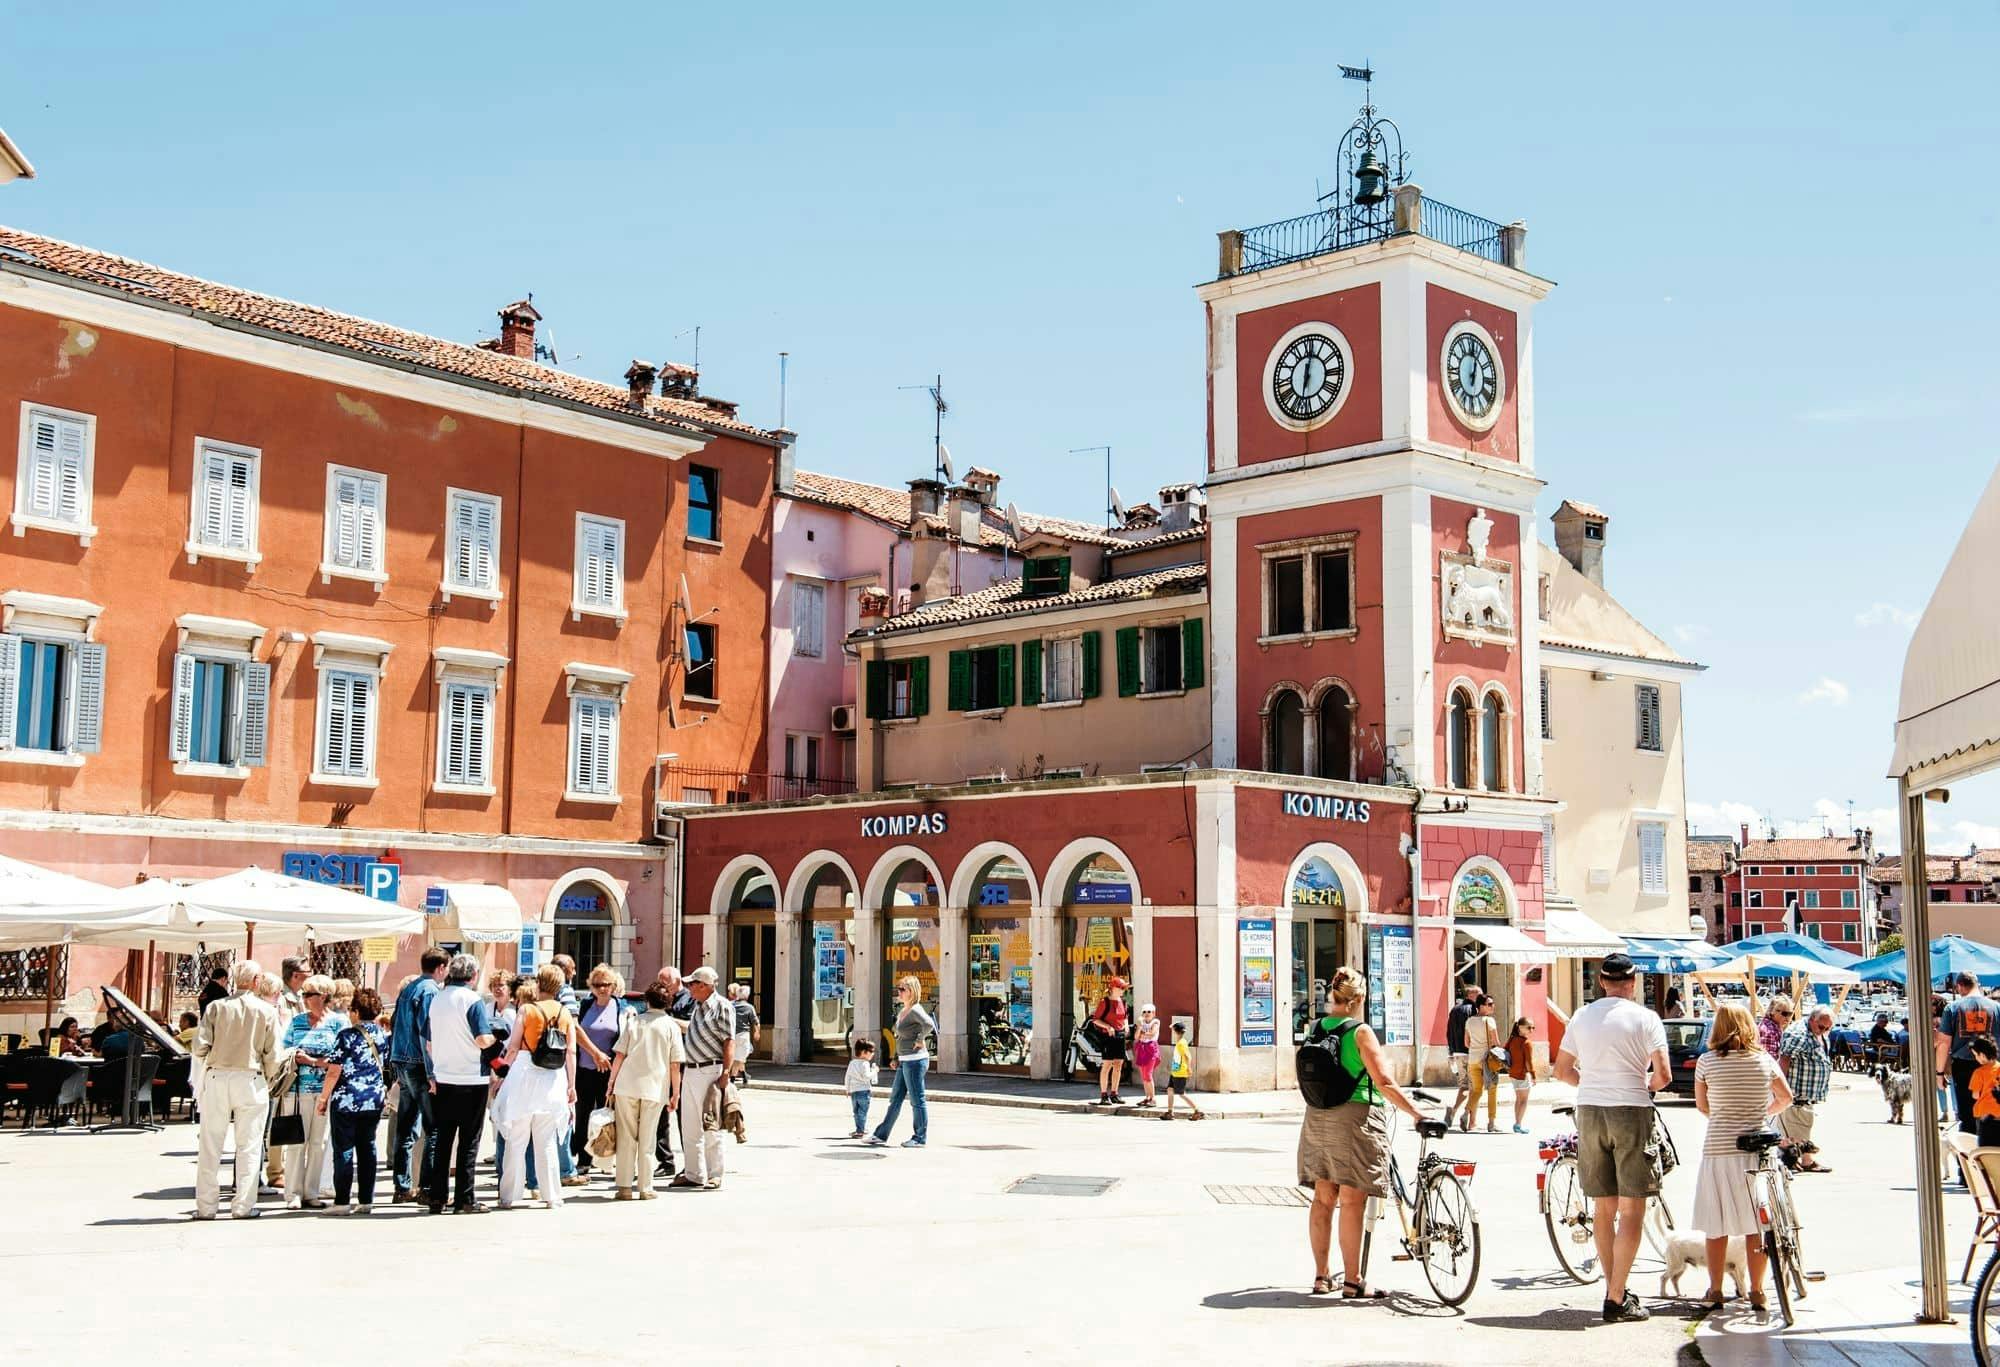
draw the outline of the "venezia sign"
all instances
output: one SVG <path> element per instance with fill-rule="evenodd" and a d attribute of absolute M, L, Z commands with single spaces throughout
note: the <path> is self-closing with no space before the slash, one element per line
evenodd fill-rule
<path fill-rule="evenodd" d="M 1332 821 L 1367 822 L 1370 818 L 1370 802 L 1366 800 L 1353 800 L 1335 796 L 1293 792 L 1282 794 L 1284 815 Z"/>
<path fill-rule="evenodd" d="M 860 833 L 865 838 L 886 838 L 919 835 L 944 835 L 947 831 L 947 816 L 942 812 L 904 814 L 889 816 L 863 816 L 860 820 Z"/>

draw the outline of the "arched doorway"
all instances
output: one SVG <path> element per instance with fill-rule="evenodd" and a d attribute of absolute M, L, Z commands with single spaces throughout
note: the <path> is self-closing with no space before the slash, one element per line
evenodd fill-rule
<path fill-rule="evenodd" d="M 941 1013 L 941 924 L 940 920 L 941 890 L 925 862 L 911 857 L 898 865 L 882 886 L 880 917 L 883 1012 L 878 1058 L 885 1064 L 895 1062 L 896 1050 L 893 1026 L 898 1006 L 895 986 L 903 977 L 916 976 L 920 985 L 920 1002 L 936 1021 Z"/>
<path fill-rule="evenodd" d="M 1063 881 L 1061 894 L 1063 977 L 1061 1034 L 1056 1046 L 1060 1054 L 1078 1023 L 1088 1018 L 1112 978 L 1125 979 L 1124 997 L 1130 1009 L 1133 947 L 1133 879 L 1128 869 L 1112 853 L 1098 852 L 1079 862 Z"/>
<path fill-rule="evenodd" d="M 1452 938 L 1453 981 L 1450 1001 L 1459 1001 L 1465 984 L 1474 983 L 1496 1000 L 1495 1018 L 1501 1022 L 1503 1032 L 1511 1025 L 1517 994 L 1515 987 L 1517 958 L 1510 950 L 1494 951 L 1474 931 L 1486 926 L 1505 927 L 1513 922 L 1514 892 L 1511 880 L 1499 864 L 1482 856 L 1467 863 L 1454 878 L 1448 904 L 1454 927 Z"/>
<path fill-rule="evenodd" d="M 771 1027 L 776 1011 L 777 933 L 777 886 L 771 875 L 762 869 L 749 869 L 738 876 L 729 892 L 726 918 L 728 949 L 726 972 L 729 982 L 749 986 L 752 1002 L 766 1026 L 753 1048 L 753 1057 L 771 1059 L 777 1033 Z"/>
<path fill-rule="evenodd" d="M 569 883 L 555 898 L 553 955 L 568 955 L 577 967 L 572 982 L 581 991 L 590 971 L 600 963 L 615 965 L 613 958 L 614 931 L 618 901 L 610 889 L 594 880 L 580 879 Z"/>
<path fill-rule="evenodd" d="M 819 865 L 807 877 L 799 897 L 799 999 L 802 1007 L 798 1056 L 801 1062 L 844 1065 L 851 1055 L 850 1045 L 855 1017 L 853 983 L 856 890 L 844 869 L 831 862 Z"/>
<path fill-rule="evenodd" d="M 1324 1013 L 1327 987 L 1337 969 L 1348 961 L 1348 915 L 1350 908 L 1347 884 L 1332 862 L 1322 854 L 1309 854 L 1298 864 L 1287 885 L 1286 898 L 1292 914 L 1293 1043 L 1303 1043 L 1312 1022 Z"/>
<path fill-rule="evenodd" d="M 968 882 L 968 1061 L 974 1069 L 1024 1074 L 1028 1071 L 1034 1027 L 1031 921 L 1034 898 L 1032 878 L 1024 865 L 1011 853 L 981 859 Z"/>

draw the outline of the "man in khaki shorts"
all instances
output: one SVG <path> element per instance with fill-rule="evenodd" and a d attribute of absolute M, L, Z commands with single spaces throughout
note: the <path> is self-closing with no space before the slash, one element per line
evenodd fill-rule
<path fill-rule="evenodd" d="M 1558 1079 L 1577 1087 L 1576 1110 L 1579 1174 L 1584 1194 L 1594 1200 L 1594 1237 L 1605 1276 L 1604 1321 L 1641 1321 L 1650 1316 L 1626 1283 L 1639 1246 L 1647 1201 L 1658 1189 L 1658 1179 L 1646 1152 L 1655 1119 L 1651 1094 L 1669 1085 L 1670 1072 L 1665 1031 L 1659 1016 L 1637 1002 L 1635 967 L 1626 955 L 1616 952 L 1603 960 L 1596 979 L 1605 995 L 1576 1013 L 1568 1027 L 1554 1068 Z"/>

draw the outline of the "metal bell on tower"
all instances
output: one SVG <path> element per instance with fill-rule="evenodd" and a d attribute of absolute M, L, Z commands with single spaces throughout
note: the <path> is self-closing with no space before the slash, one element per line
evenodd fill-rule
<path fill-rule="evenodd" d="M 1380 204 L 1388 197 L 1388 170 L 1371 147 L 1365 151 L 1355 172 L 1356 187 L 1353 196 L 1354 202 L 1358 205 L 1370 207 Z"/>

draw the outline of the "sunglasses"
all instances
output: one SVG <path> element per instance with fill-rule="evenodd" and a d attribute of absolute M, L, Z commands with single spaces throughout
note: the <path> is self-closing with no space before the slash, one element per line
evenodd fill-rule
<path fill-rule="evenodd" d="M 308 991 L 302 994 L 304 999 L 324 999 L 326 994 L 312 991 Z"/>

